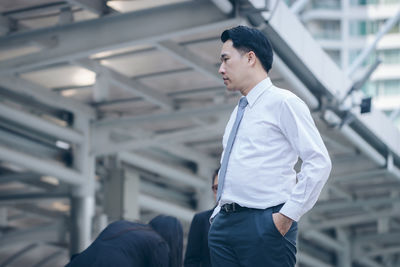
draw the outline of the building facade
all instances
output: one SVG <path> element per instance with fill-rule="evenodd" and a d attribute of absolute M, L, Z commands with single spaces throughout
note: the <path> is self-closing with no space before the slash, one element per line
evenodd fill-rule
<path fill-rule="evenodd" d="M 300 19 L 326 52 L 343 70 L 348 71 L 361 51 L 373 43 L 378 33 L 389 19 L 395 17 L 400 10 L 400 0 L 310 0 L 299 13 Z M 373 97 L 373 107 L 383 110 L 400 128 L 400 23 L 398 19 L 388 32 L 381 38 L 376 47 L 353 74 L 352 77 L 355 82 L 378 57 L 382 61 L 365 84 L 362 89 L 367 96 Z M 297 1 L 286 1 L 289 6 Z"/>

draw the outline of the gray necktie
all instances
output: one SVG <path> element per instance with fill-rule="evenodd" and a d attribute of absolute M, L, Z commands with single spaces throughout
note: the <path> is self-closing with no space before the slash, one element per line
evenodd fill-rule
<path fill-rule="evenodd" d="M 224 184 L 225 177 L 228 163 L 231 151 L 237 132 L 240 123 L 244 113 L 245 107 L 247 106 L 248 102 L 246 98 L 247 97 L 242 97 L 239 102 L 236 118 L 236 119 L 231 130 L 227 144 L 225 150 L 224 155 L 220 169 L 218 178 L 218 182 L 217 201 L 219 201 L 220 200 Z"/>

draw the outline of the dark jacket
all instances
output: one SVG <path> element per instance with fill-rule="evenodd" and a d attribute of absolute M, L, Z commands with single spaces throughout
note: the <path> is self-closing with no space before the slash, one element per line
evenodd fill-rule
<path fill-rule="evenodd" d="M 209 210 L 196 214 L 193 219 L 191 224 L 189 233 L 187 247 L 184 262 L 184 267 L 211 267 L 209 250 L 208 243 L 208 233 L 210 226 L 209 219 L 213 211 L 214 210 Z"/>
<path fill-rule="evenodd" d="M 66 267 L 129 267 L 168 267 L 169 263 L 169 249 L 167 244 L 150 226 L 142 224 L 125 221 L 117 221 L 106 227 L 89 247 L 81 253 L 74 257 Z"/>

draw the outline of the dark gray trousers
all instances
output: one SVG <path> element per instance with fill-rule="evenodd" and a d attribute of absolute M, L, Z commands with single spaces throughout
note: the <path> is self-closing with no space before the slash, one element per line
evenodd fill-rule
<path fill-rule="evenodd" d="M 278 212 L 283 205 L 280 205 L 263 210 L 257 209 L 248 209 L 235 212 L 229 212 L 221 211 L 214 219 L 211 225 L 208 238 L 212 267 L 294 267 L 296 262 L 296 252 L 297 224 L 295 221 L 286 235 L 282 236 L 275 226 L 272 219 L 272 213 Z"/>

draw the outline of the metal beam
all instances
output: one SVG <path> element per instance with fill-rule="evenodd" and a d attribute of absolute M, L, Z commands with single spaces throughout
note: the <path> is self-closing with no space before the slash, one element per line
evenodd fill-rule
<path fill-rule="evenodd" d="M 204 60 L 189 50 L 185 47 L 174 42 L 169 40 L 164 41 L 160 41 L 157 45 L 159 49 L 168 53 L 182 62 L 187 65 L 191 67 L 195 70 L 216 81 L 219 85 L 223 86 L 222 78 L 218 73 L 218 68 L 212 64 Z"/>
<path fill-rule="evenodd" d="M 341 252 L 344 248 L 343 243 L 342 245 L 340 241 L 336 240 L 332 237 L 328 236 L 328 235 L 318 231 L 312 230 L 308 231 L 306 231 L 302 232 L 302 236 L 306 239 L 315 241 L 316 242 L 323 247 L 327 248 L 332 251 L 337 251 Z"/>
<path fill-rule="evenodd" d="M 309 0 L 298 0 L 290 6 L 290 10 L 295 14 L 299 14 L 304 9 L 307 4 L 308 4 Z"/>
<path fill-rule="evenodd" d="M 27 229 L 14 231 L 1 236 L 0 241 L 0 246 L 5 246 L 10 245 L 15 243 L 38 242 L 58 242 L 59 238 L 59 231 L 62 230 L 63 222 L 59 221 L 54 223 L 42 225 Z"/>
<path fill-rule="evenodd" d="M 386 165 L 386 159 L 372 146 L 363 138 L 348 125 L 343 125 L 340 129 L 340 131 L 344 136 L 347 139 L 353 144 L 361 151 L 380 166 L 383 167 Z M 324 119 L 328 122 L 333 124 L 340 123 L 341 119 L 333 112 L 328 109 L 324 114 Z"/>
<path fill-rule="evenodd" d="M 137 127 L 139 124 L 153 122 L 151 123 L 169 120 L 186 119 L 196 117 L 214 115 L 217 113 L 222 112 L 232 111 L 236 104 L 237 103 L 228 103 L 222 104 L 209 106 L 205 106 L 201 108 L 182 109 L 174 111 L 152 114 L 148 114 L 136 116 L 130 116 L 122 117 L 118 119 L 108 119 L 98 120 L 92 124 L 98 129 L 95 130 L 112 130 L 113 128 L 122 127 L 129 125 L 133 125 Z"/>
<path fill-rule="evenodd" d="M 361 223 L 373 222 L 381 218 L 388 217 L 398 216 L 398 211 L 394 210 L 390 210 L 386 211 L 381 211 L 373 213 L 370 212 L 358 215 L 348 216 L 345 217 L 319 221 L 317 222 L 308 222 L 304 221 L 304 220 L 300 222 L 302 229 L 307 230 L 311 229 L 315 230 L 330 229 L 328 228 L 347 226 L 353 225 Z"/>
<path fill-rule="evenodd" d="M 12 108 L 0 103 L 0 117 L 7 119 L 11 119 L 17 123 L 23 125 L 28 128 L 44 133 L 54 136 L 60 140 L 70 142 L 75 144 L 79 144 L 83 142 L 83 137 L 82 133 L 76 130 L 71 128 L 58 125 L 34 115 Z"/>
<path fill-rule="evenodd" d="M 1 77 L 0 82 L 0 86 L 13 90 L 13 91 L 27 96 L 35 101 L 40 102 L 52 107 L 59 109 L 64 109 L 70 111 L 75 114 L 79 114 L 81 116 L 92 118 L 96 116 L 95 110 L 89 106 L 75 100 L 63 97 L 57 93 L 49 90 L 38 85 L 16 76 L 10 76 L 6 77 Z"/>
<path fill-rule="evenodd" d="M 400 239 L 400 232 L 398 231 L 391 231 L 390 233 L 386 233 L 382 234 L 383 233 L 367 234 L 362 234 L 364 235 L 357 236 L 353 239 L 354 243 L 354 245 L 358 247 L 361 246 L 372 243 L 378 244 L 382 242 L 389 243 L 394 243 L 399 241 Z"/>
<path fill-rule="evenodd" d="M 20 182 L 26 183 L 24 182 L 35 180 L 39 180 L 41 176 L 41 175 L 36 174 L 28 172 L 25 172 L 21 173 L 16 173 L 4 174 L 0 175 L 0 183 Z"/>
<path fill-rule="evenodd" d="M 349 182 L 349 183 L 357 181 L 364 180 L 371 178 L 375 178 L 384 176 L 388 174 L 389 174 L 388 170 L 384 168 L 380 169 L 377 169 L 365 171 L 358 172 L 350 174 L 344 175 L 339 175 L 334 177 L 334 181 L 335 183 L 340 182 Z"/>
<path fill-rule="evenodd" d="M 20 250 L 10 256 L 0 264 L 0 267 L 4 267 L 9 266 L 20 257 L 24 254 L 34 249 L 40 245 L 38 243 L 34 243 L 26 246 Z"/>
<path fill-rule="evenodd" d="M 142 97 L 150 102 L 160 106 L 167 110 L 172 110 L 173 106 L 173 102 L 165 95 L 143 84 L 137 79 L 132 79 L 120 73 L 113 70 L 102 65 L 98 62 L 93 60 L 87 59 L 82 59 L 74 61 L 74 63 L 93 71 L 101 74 L 106 76 L 109 83 L 128 91 L 132 92 L 136 95 Z"/>
<path fill-rule="evenodd" d="M 89 11 L 98 15 L 101 15 L 105 13 L 108 8 L 108 7 L 106 4 L 107 1 L 103 0 L 66 0 L 71 4 L 72 4 Z"/>
<path fill-rule="evenodd" d="M 42 219 L 53 219 L 51 220 L 57 219 L 64 218 L 62 217 L 67 216 L 67 213 L 65 212 L 60 211 L 56 210 L 51 210 L 46 208 L 40 207 L 40 206 L 33 203 L 11 203 L 14 205 L 10 206 L 12 205 L 8 206 L 11 207 L 22 212 L 27 215 L 31 215 L 31 217 L 34 217 Z"/>
<path fill-rule="evenodd" d="M 60 12 L 59 17 L 58 24 L 63 25 L 61 24 L 65 24 L 72 23 L 74 20 L 73 14 L 71 8 L 71 7 L 67 6 L 69 7 L 64 7 L 60 8 Z"/>
<path fill-rule="evenodd" d="M 50 37 L 55 39 L 59 42 L 55 47 L 47 49 L 37 53 L 2 61 L 0 65 L 0 74 L 9 74 L 24 71 L 41 66 L 78 59 L 96 53 L 107 50 L 147 43 L 152 43 L 188 34 L 194 34 L 225 25 L 227 17 L 211 3 L 207 1 L 192 1 L 173 5 L 164 6 L 152 9 L 99 18 L 99 19 L 80 22 L 72 24 L 37 30 L 0 38 L 1 47 L 12 47 L 17 44 L 46 39 Z M 136 28 L 132 25 L 142 25 Z"/>
<path fill-rule="evenodd" d="M 66 250 L 64 249 L 60 249 L 43 258 L 37 263 L 31 267 L 39 267 L 46 266 L 50 262 L 56 258 L 60 257 L 61 255 L 65 254 Z"/>
<path fill-rule="evenodd" d="M 183 142 L 197 139 L 202 137 L 209 136 L 213 133 L 220 135 L 222 135 L 224 125 L 219 122 L 219 123 L 207 126 L 194 127 L 189 129 L 177 131 L 170 133 L 154 135 L 155 134 L 147 134 L 146 137 L 142 138 L 133 139 L 128 141 L 123 141 L 116 143 L 109 142 L 106 138 L 102 144 L 102 140 L 96 140 L 94 137 L 94 144 L 92 145 L 93 149 L 91 153 L 95 155 L 99 155 L 114 154 L 119 152 L 133 150 L 147 147 L 156 145 L 161 142 L 172 142 L 176 141 Z M 95 131 L 97 135 L 102 133 L 102 131 Z M 100 143 L 103 145 L 96 145 Z"/>
<path fill-rule="evenodd" d="M 192 149 L 189 147 L 182 144 L 175 143 L 171 142 L 172 143 L 164 142 L 160 142 L 156 145 L 158 146 L 172 154 L 181 157 L 186 160 L 190 160 L 205 167 L 212 168 L 216 168 L 219 163 L 218 161 L 219 159 L 216 160 L 211 157 L 203 152 Z"/>
<path fill-rule="evenodd" d="M 387 196 L 389 197 L 384 197 L 365 199 L 360 199 L 348 201 L 335 201 L 331 200 L 322 202 L 317 202 L 311 212 L 316 213 L 320 212 L 323 213 L 335 211 L 339 211 L 355 209 L 365 208 L 369 208 L 383 205 L 387 205 L 400 202 L 400 197 L 393 197 Z"/>
<path fill-rule="evenodd" d="M 334 267 L 334 266 L 321 260 L 307 254 L 307 253 L 300 251 L 297 254 L 297 258 L 299 262 L 304 264 L 309 267 Z"/>
<path fill-rule="evenodd" d="M 375 249 L 372 251 L 366 252 L 359 256 L 363 257 L 365 256 L 370 257 L 383 256 L 381 255 L 395 254 L 400 253 L 400 246 L 396 245 L 398 246 L 387 247 L 379 249 Z"/>
<path fill-rule="evenodd" d="M 3 203 L 6 202 L 14 204 L 18 202 L 33 202 L 36 200 L 46 200 L 53 199 L 66 198 L 70 195 L 69 194 L 68 192 L 47 192 L 43 193 L 38 193 L 10 194 L 2 195 L 0 196 L 0 200 L 1 204 L 5 204 Z"/>
<path fill-rule="evenodd" d="M 140 187 L 140 192 L 143 194 L 151 196 L 155 196 L 170 200 L 173 200 L 171 201 L 167 201 L 173 203 L 185 204 L 185 206 L 188 206 L 191 200 L 190 196 L 184 193 L 178 193 L 177 191 L 166 188 L 158 185 L 152 182 L 147 181 L 143 179 L 141 179 L 138 187 Z M 128 189 L 128 191 L 131 195 L 131 189 Z M 131 203 L 129 203 L 129 205 L 134 205 Z"/>
<path fill-rule="evenodd" d="M 186 171 L 182 169 L 181 170 L 176 167 L 165 164 L 160 162 L 153 159 L 148 158 L 132 153 L 122 152 L 118 154 L 120 160 L 131 165 L 144 169 L 150 172 L 155 173 L 163 177 L 165 177 L 181 184 L 182 184 L 197 188 L 202 188 L 208 185 L 203 177 L 199 177 Z"/>
<path fill-rule="evenodd" d="M 371 259 L 367 258 L 358 258 L 354 259 L 354 261 L 360 264 L 361 264 L 366 267 L 384 267 L 384 266 Z"/>
<path fill-rule="evenodd" d="M 186 222 L 186 223 L 190 223 L 195 213 L 195 211 L 178 205 L 167 202 L 166 201 L 149 196 L 148 195 L 140 194 L 139 197 L 139 204 L 142 209 L 145 209 L 153 211 L 157 213 L 166 214 L 174 216 Z"/>
<path fill-rule="evenodd" d="M 58 178 L 64 182 L 75 185 L 79 185 L 85 182 L 85 178 L 77 171 L 63 166 L 58 162 L 51 160 L 45 160 L 17 151 L 11 149 L 7 147 L 0 145 L 0 160 L 12 163 L 22 167 L 44 175 L 49 175 Z"/>

